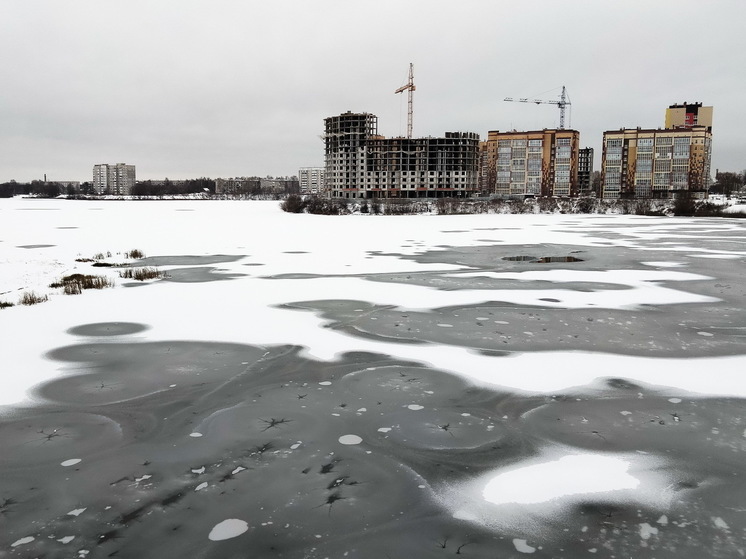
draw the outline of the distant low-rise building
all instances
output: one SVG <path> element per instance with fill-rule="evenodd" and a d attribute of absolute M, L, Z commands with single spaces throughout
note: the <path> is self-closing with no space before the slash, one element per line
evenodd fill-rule
<path fill-rule="evenodd" d="M 124 163 L 116 164 L 98 164 L 93 166 L 93 185 L 94 193 L 100 195 L 130 195 L 136 182 L 136 176 L 135 165 L 128 165 Z"/>
<path fill-rule="evenodd" d="M 219 195 L 248 195 L 260 193 L 260 179 L 257 177 L 239 177 L 235 178 L 219 178 L 215 180 L 215 192 Z"/>
<path fill-rule="evenodd" d="M 215 191 L 217 195 L 238 196 L 272 196 L 299 192 L 298 177 L 251 177 L 219 178 L 215 180 Z"/>

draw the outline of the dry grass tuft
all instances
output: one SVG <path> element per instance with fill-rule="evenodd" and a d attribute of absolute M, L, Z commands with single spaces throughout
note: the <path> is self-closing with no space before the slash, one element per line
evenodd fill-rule
<path fill-rule="evenodd" d="M 48 295 L 39 295 L 32 291 L 27 291 L 22 294 L 19 302 L 23 305 L 32 305 L 48 301 Z"/>
<path fill-rule="evenodd" d="M 120 277 L 127 279 L 134 279 L 140 281 L 165 277 L 165 273 L 153 267 L 143 267 L 141 268 L 128 268 L 120 271 L 119 273 Z"/>
<path fill-rule="evenodd" d="M 61 281 L 50 284 L 50 288 L 62 288 L 65 295 L 76 295 L 81 293 L 85 289 L 102 289 L 115 286 L 113 280 L 105 276 L 99 276 L 79 274 L 74 274 L 63 277 Z"/>

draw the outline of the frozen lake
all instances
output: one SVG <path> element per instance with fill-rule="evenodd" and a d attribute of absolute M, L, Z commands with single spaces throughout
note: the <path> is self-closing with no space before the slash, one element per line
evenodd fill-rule
<path fill-rule="evenodd" d="M 46 303 L 0 309 L 3 363 L 0 380 L 0 557 L 440 557 L 456 554 L 472 557 L 736 557 L 746 555 L 745 470 L 746 221 L 609 215 L 321 216 L 282 213 L 277 202 L 173 201 L 83 201 L 0 199 L 0 302 L 17 303 L 25 290 L 49 297 Z M 74 273 L 106 275 L 115 287 L 68 296 L 48 285 Z M 119 277 L 122 267 L 93 267 L 96 261 L 130 267 L 156 266 L 166 277 L 142 282 Z M 127 256 L 134 248 L 146 254 L 141 260 Z"/>

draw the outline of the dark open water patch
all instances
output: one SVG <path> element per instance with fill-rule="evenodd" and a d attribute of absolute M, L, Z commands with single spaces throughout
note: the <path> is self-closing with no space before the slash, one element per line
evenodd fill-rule
<path fill-rule="evenodd" d="M 348 353 L 331 362 L 304 358 L 297 346 L 267 347 L 199 342 L 82 343 L 54 349 L 47 357 L 63 366 L 63 376 L 37 388 L 38 405 L 0 418 L 3 547 L 23 556 L 68 556 L 70 550 L 88 549 L 103 557 L 288 557 L 356 557 L 366 559 L 397 557 L 439 558 L 456 554 L 481 559 L 518 556 L 515 539 L 525 539 L 539 558 L 576 558 L 592 547 L 618 556 L 688 558 L 737 556 L 746 520 L 738 511 L 744 497 L 742 423 L 742 401 L 725 399 L 691 400 L 684 395 L 674 401 L 649 387 L 602 382 L 594 399 L 571 391 L 551 396 L 530 396 L 481 389 L 439 370 L 378 354 Z M 592 496 L 548 519 L 522 517 L 520 507 L 497 509 L 490 527 L 457 519 L 439 496 L 448 488 L 503 467 L 516 467 L 554 444 L 593 452 L 638 451 L 665 458 L 675 497 L 663 504 L 637 503 L 611 505 Z M 224 542 L 209 539 L 212 529 L 229 518 L 246 522 L 247 530 Z M 642 525 L 658 528 L 646 547 L 640 545 Z M 512 363 L 496 356 L 495 374 Z M 471 496 L 476 506 L 484 507 L 479 492 Z M 99 330 L 100 325 L 83 325 L 83 331 Z M 692 455 L 692 444 L 704 451 Z"/>
<path fill-rule="evenodd" d="M 512 256 L 502 257 L 503 260 L 517 262 L 546 263 L 569 262 L 582 262 L 583 260 L 579 258 L 571 256 L 548 256 L 540 257 L 524 255 L 517 256 Z"/>
<path fill-rule="evenodd" d="M 199 266 L 201 267 L 195 267 L 177 268 L 168 270 L 167 275 L 162 278 L 161 281 L 180 283 L 202 283 L 231 280 L 247 275 L 243 274 L 221 271 L 219 268 Z"/>
<path fill-rule="evenodd" d="M 103 322 L 101 323 L 94 323 L 77 326 L 69 329 L 67 333 L 73 335 L 93 337 L 112 336 L 118 336 L 129 335 L 142 332 L 148 330 L 149 326 L 143 324 L 124 322 Z"/>
<path fill-rule="evenodd" d="M 235 262 L 247 257 L 244 255 L 181 255 L 171 256 L 166 255 L 160 256 L 142 258 L 137 261 L 138 265 L 145 266 L 187 266 L 210 265 Z"/>

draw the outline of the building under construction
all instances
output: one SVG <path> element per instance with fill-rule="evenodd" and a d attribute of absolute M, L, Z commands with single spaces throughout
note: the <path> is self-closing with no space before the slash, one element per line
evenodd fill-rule
<path fill-rule="evenodd" d="M 333 198 L 409 198 L 470 197 L 478 193 L 478 175 L 479 137 L 477 133 L 461 132 L 447 132 L 443 138 L 430 137 L 422 138 L 386 138 L 378 134 L 378 120 L 375 115 L 367 113 L 347 113 L 325 119 L 325 187 Z"/>

